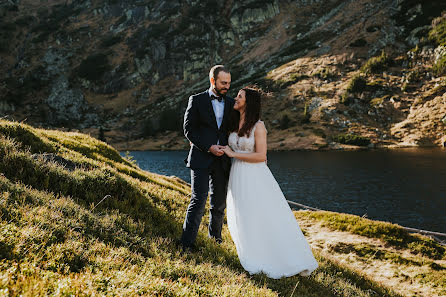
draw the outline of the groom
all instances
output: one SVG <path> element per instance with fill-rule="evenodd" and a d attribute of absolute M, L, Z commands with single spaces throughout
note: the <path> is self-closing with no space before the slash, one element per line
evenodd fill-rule
<path fill-rule="evenodd" d="M 184 134 L 190 142 L 191 146 L 185 165 L 191 169 L 191 185 L 192 189 L 190 203 L 187 209 L 181 240 L 182 250 L 193 249 L 206 204 L 208 193 L 210 193 L 210 220 L 208 228 L 209 237 L 214 238 L 218 244 L 222 242 L 221 234 L 226 203 L 227 186 L 231 161 L 223 152 L 223 147 L 228 144 L 228 127 L 230 115 L 235 100 L 226 95 L 230 87 L 231 76 L 228 70 L 222 65 L 216 65 L 209 71 L 210 88 L 202 93 L 190 96 L 184 119 Z"/>

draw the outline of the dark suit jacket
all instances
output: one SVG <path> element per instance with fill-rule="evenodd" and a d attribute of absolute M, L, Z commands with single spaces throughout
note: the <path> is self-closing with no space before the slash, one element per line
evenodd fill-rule
<path fill-rule="evenodd" d="M 231 165 L 230 159 L 225 155 L 218 157 L 207 151 L 211 146 L 217 144 L 218 140 L 220 145 L 228 145 L 228 127 L 230 115 L 235 102 L 233 98 L 226 96 L 225 99 L 224 116 L 219 130 L 216 120 L 208 90 L 203 92 L 189 97 L 188 105 L 185 112 L 183 129 L 186 137 L 192 144 L 186 161 L 186 166 L 193 169 L 208 168 L 216 158 L 221 158 L 223 169 L 229 170 Z"/>

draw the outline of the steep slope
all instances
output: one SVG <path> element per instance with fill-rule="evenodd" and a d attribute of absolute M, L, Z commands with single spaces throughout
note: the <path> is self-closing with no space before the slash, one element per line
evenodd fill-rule
<path fill-rule="evenodd" d="M 280 149 L 307 148 L 314 149 L 339 147 L 338 135 L 350 132 L 370 138 L 371 142 L 380 145 L 402 143 L 439 144 L 443 136 L 430 137 L 428 141 L 411 141 L 417 129 L 401 129 L 396 125 L 408 117 L 408 109 L 412 102 L 427 92 L 436 82 L 429 75 L 439 53 L 437 41 L 425 38 L 433 19 L 446 9 L 444 2 L 371 0 L 351 1 L 344 0 L 280 1 L 169 1 L 49 1 L 42 3 L 14 0 L 0 4 L 1 26 L 0 71 L 0 114 L 41 126 L 58 128 L 63 130 L 78 129 L 106 140 L 120 149 L 137 148 L 188 148 L 180 131 L 182 116 L 189 95 L 207 88 L 207 71 L 214 63 L 225 63 L 232 71 L 234 83 L 232 93 L 245 84 L 257 83 L 272 91 L 274 100 L 265 103 L 264 116 L 269 125 L 271 148 Z M 349 80 L 370 57 L 379 56 L 382 49 L 395 62 L 396 69 L 368 79 L 374 86 L 363 96 L 360 91 L 349 97 L 361 96 L 376 103 L 371 110 L 366 106 L 343 108 L 339 103 Z M 413 81 L 404 91 L 399 91 L 407 74 L 415 71 L 419 62 L 425 66 L 416 83 L 422 86 L 413 91 Z M 381 108 L 379 97 L 396 95 L 401 104 L 384 101 Z M 418 44 L 421 56 L 406 58 L 406 52 Z M 319 117 L 313 110 L 318 110 L 321 99 L 330 111 Z M 425 128 L 433 135 L 440 132 Z M 353 121 L 359 127 L 347 127 Z M 303 118 L 306 129 L 299 127 Z M 391 130 L 394 124 L 399 132 Z M 318 119 L 327 118 L 322 124 Z M 305 102 L 310 110 L 306 113 Z M 445 74 L 437 73 L 439 79 Z"/>
<path fill-rule="evenodd" d="M 225 243 L 217 245 L 206 237 L 206 225 L 202 225 L 198 240 L 200 250 L 195 253 L 181 253 L 175 242 L 181 231 L 181 222 L 187 205 L 190 188 L 180 180 L 157 175 L 141 170 L 104 143 L 83 134 L 37 129 L 27 125 L 1 120 L 0 125 L 0 291 L 7 296 L 66 296 L 70 295 L 87 296 L 95 294 L 129 296 L 140 295 L 153 296 L 358 296 L 403 296 L 415 291 L 411 288 L 398 294 L 386 287 L 386 283 L 364 275 L 360 268 L 338 263 L 337 254 L 343 256 L 347 251 L 334 249 L 329 257 L 318 252 L 321 241 L 320 237 L 313 244 L 320 267 L 308 278 L 298 276 L 279 280 L 271 280 L 262 275 L 248 276 L 240 265 L 226 226 L 223 233 Z M 329 215 L 329 227 L 383 240 L 386 244 L 423 258 L 422 272 L 432 268 L 437 280 L 443 277 L 445 252 L 443 247 L 429 239 L 410 235 L 398 226 L 333 213 L 308 215 L 300 211 L 297 215 L 309 239 L 315 236 L 317 223 L 308 223 L 313 219 L 323 224 Z M 431 279 L 419 276 L 424 290 L 440 295 L 444 288 Z"/>

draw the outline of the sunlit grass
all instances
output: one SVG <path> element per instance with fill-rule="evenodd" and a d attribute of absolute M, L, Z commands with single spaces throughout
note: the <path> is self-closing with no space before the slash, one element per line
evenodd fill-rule
<path fill-rule="evenodd" d="M 103 295 L 126 296 L 144 295 L 149 296 L 291 296 L 398 296 L 389 289 L 375 283 L 365 276 L 316 254 L 320 267 L 309 277 L 296 276 L 275 281 L 262 275 L 251 276 L 242 269 L 226 226 L 223 231 L 224 243 L 219 246 L 206 237 L 206 221 L 202 224 L 198 239 L 199 252 L 183 254 L 175 242 L 181 234 L 183 217 L 188 203 L 190 189 L 187 184 L 179 180 L 143 171 L 106 144 L 83 134 L 36 129 L 24 124 L 0 120 L 0 295 L 11 296 L 80 296 Z M 41 153 L 51 153 L 77 164 L 74 169 L 66 168 L 56 161 L 47 161 Z M 209 220 L 206 213 L 204 221 Z"/>
<path fill-rule="evenodd" d="M 318 211 L 314 212 L 298 212 L 297 217 L 316 219 L 318 222 L 322 222 L 323 226 L 372 238 L 378 238 L 396 247 L 408 249 L 415 254 L 419 254 L 434 259 L 446 259 L 446 249 L 441 245 L 432 239 L 422 236 L 411 234 L 399 225 L 386 222 L 376 221 L 349 214 L 343 214 L 326 211 Z"/>

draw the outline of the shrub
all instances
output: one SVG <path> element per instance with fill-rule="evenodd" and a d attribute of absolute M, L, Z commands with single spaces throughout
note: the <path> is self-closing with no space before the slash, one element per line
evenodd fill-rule
<path fill-rule="evenodd" d="M 343 93 L 341 97 L 340 102 L 341 103 L 345 105 L 349 105 L 351 102 L 350 97 L 348 92 L 344 92 L 346 93 Z"/>
<path fill-rule="evenodd" d="M 170 27 L 170 23 L 166 23 L 165 22 L 161 23 L 155 23 L 150 25 L 148 29 L 148 34 L 150 38 L 156 38 L 161 36 L 169 31 Z"/>
<path fill-rule="evenodd" d="M 388 64 L 389 60 L 384 50 L 383 49 L 380 56 L 370 58 L 366 63 L 366 64 L 361 67 L 360 71 L 367 74 L 374 73 L 379 73 L 385 69 Z"/>
<path fill-rule="evenodd" d="M 160 131 L 168 131 L 166 130 L 173 131 L 177 131 L 182 129 L 181 120 L 181 119 L 178 112 L 174 109 L 169 109 L 163 111 L 160 118 Z"/>
<path fill-rule="evenodd" d="M 13 36 L 14 30 L 15 32 L 15 28 L 14 24 L 10 23 L 1 23 L 0 26 L 0 52 L 7 52 L 9 49 L 9 44 L 8 40 L 10 40 Z"/>
<path fill-rule="evenodd" d="M 359 75 L 355 75 L 350 81 L 347 87 L 346 92 L 349 93 L 360 93 L 364 91 L 366 87 L 367 83 L 364 77 L 363 77 Z"/>
<path fill-rule="evenodd" d="M 102 40 L 101 45 L 103 47 L 108 47 L 113 46 L 113 45 L 118 43 L 121 42 L 122 38 L 122 36 L 118 35 L 111 35 L 106 37 Z"/>
<path fill-rule="evenodd" d="M 301 121 L 301 123 L 308 123 L 310 121 L 311 115 L 308 111 L 308 105 L 306 102 L 305 105 L 303 113 L 303 117 Z"/>
<path fill-rule="evenodd" d="M 106 142 L 105 133 L 104 129 L 102 128 L 104 127 L 100 127 L 99 130 L 98 139 L 101 141 Z"/>
<path fill-rule="evenodd" d="M 428 36 L 429 40 L 435 43 L 436 45 L 441 46 L 441 45 L 446 46 L 446 18 L 438 18 L 439 22 L 435 25 L 434 25 L 432 29 L 429 33 Z"/>
<path fill-rule="evenodd" d="M 312 129 L 313 133 L 318 136 L 324 138 L 326 138 L 326 135 L 324 130 L 319 128 L 314 128 L 316 129 Z"/>
<path fill-rule="evenodd" d="M 308 78 L 308 75 L 304 74 L 296 73 L 292 73 L 290 76 L 290 80 L 295 81 L 293 82 L 297 82 L 304 79 Z"/>
<path fill-rule="evenodd" d="M 383 103 L 386 98 L 390 96 L 389 95 L 385 95 L 387 96 L 379 97 L 375 98 L 370 101 L 370 106 L 374 107 L 378 106 Z"/>
<path fill-rule="evenodd" d="M 352 47 L 362 47 L 366 45 L 367 45 L 367 43 L 365 39 L 361 38 L 356 40 L 355 41 L 350 43 L 349 46 Z"/>
<path fill-rule="evenodd" d="M 291 121 L 287 114 L 284 114 L 281 118 L 279 122 L 279 125 L 280 129 L 284 130 L 285 129 L 289 128 L 290 122 Z"/>
<path fill-rule="evenodd" d="M 151 136 L 155 135 L 155 129 L 154 129 L 152 124 L 151 119 L 147 119 L 145 123 L 144 122 L 143 131 L 143 136 Z"/>
<path fill-rule="evenodd" d="M 317 77 L 321 79 L 326 80 L 333 78 L 335 75 L 330 71 L 331 70 L 327 68 L 323 68 L 313 74 L 314 77 Z"/>
<path fill-rule="evenodd" d="M 81 62 L 80 66 L 77 68 L 77 72 L 78 76 L 86 79 L 92 81 L 98 81 L 102 77 L 104 73 L 111 69 L 108 63 L 107 55 L 103 53 L 99 53 L 90 56 Z"/>
<path fill-rule="evenodd" d="M 335 136 L 333 140 L 340 143 L 344 144 L 362 146 L 366 146 L 370 144 L 370 140 L 369 138 L 357 135 L 347 134 L 340 134 L 336 136 Z"/>
<path fill-rule="evenodd" d="M 446 55 L 445 55 L 441 57 L 433 67 L 434 74 L 437 76 L 441 76 L 446 75 Z"/>

